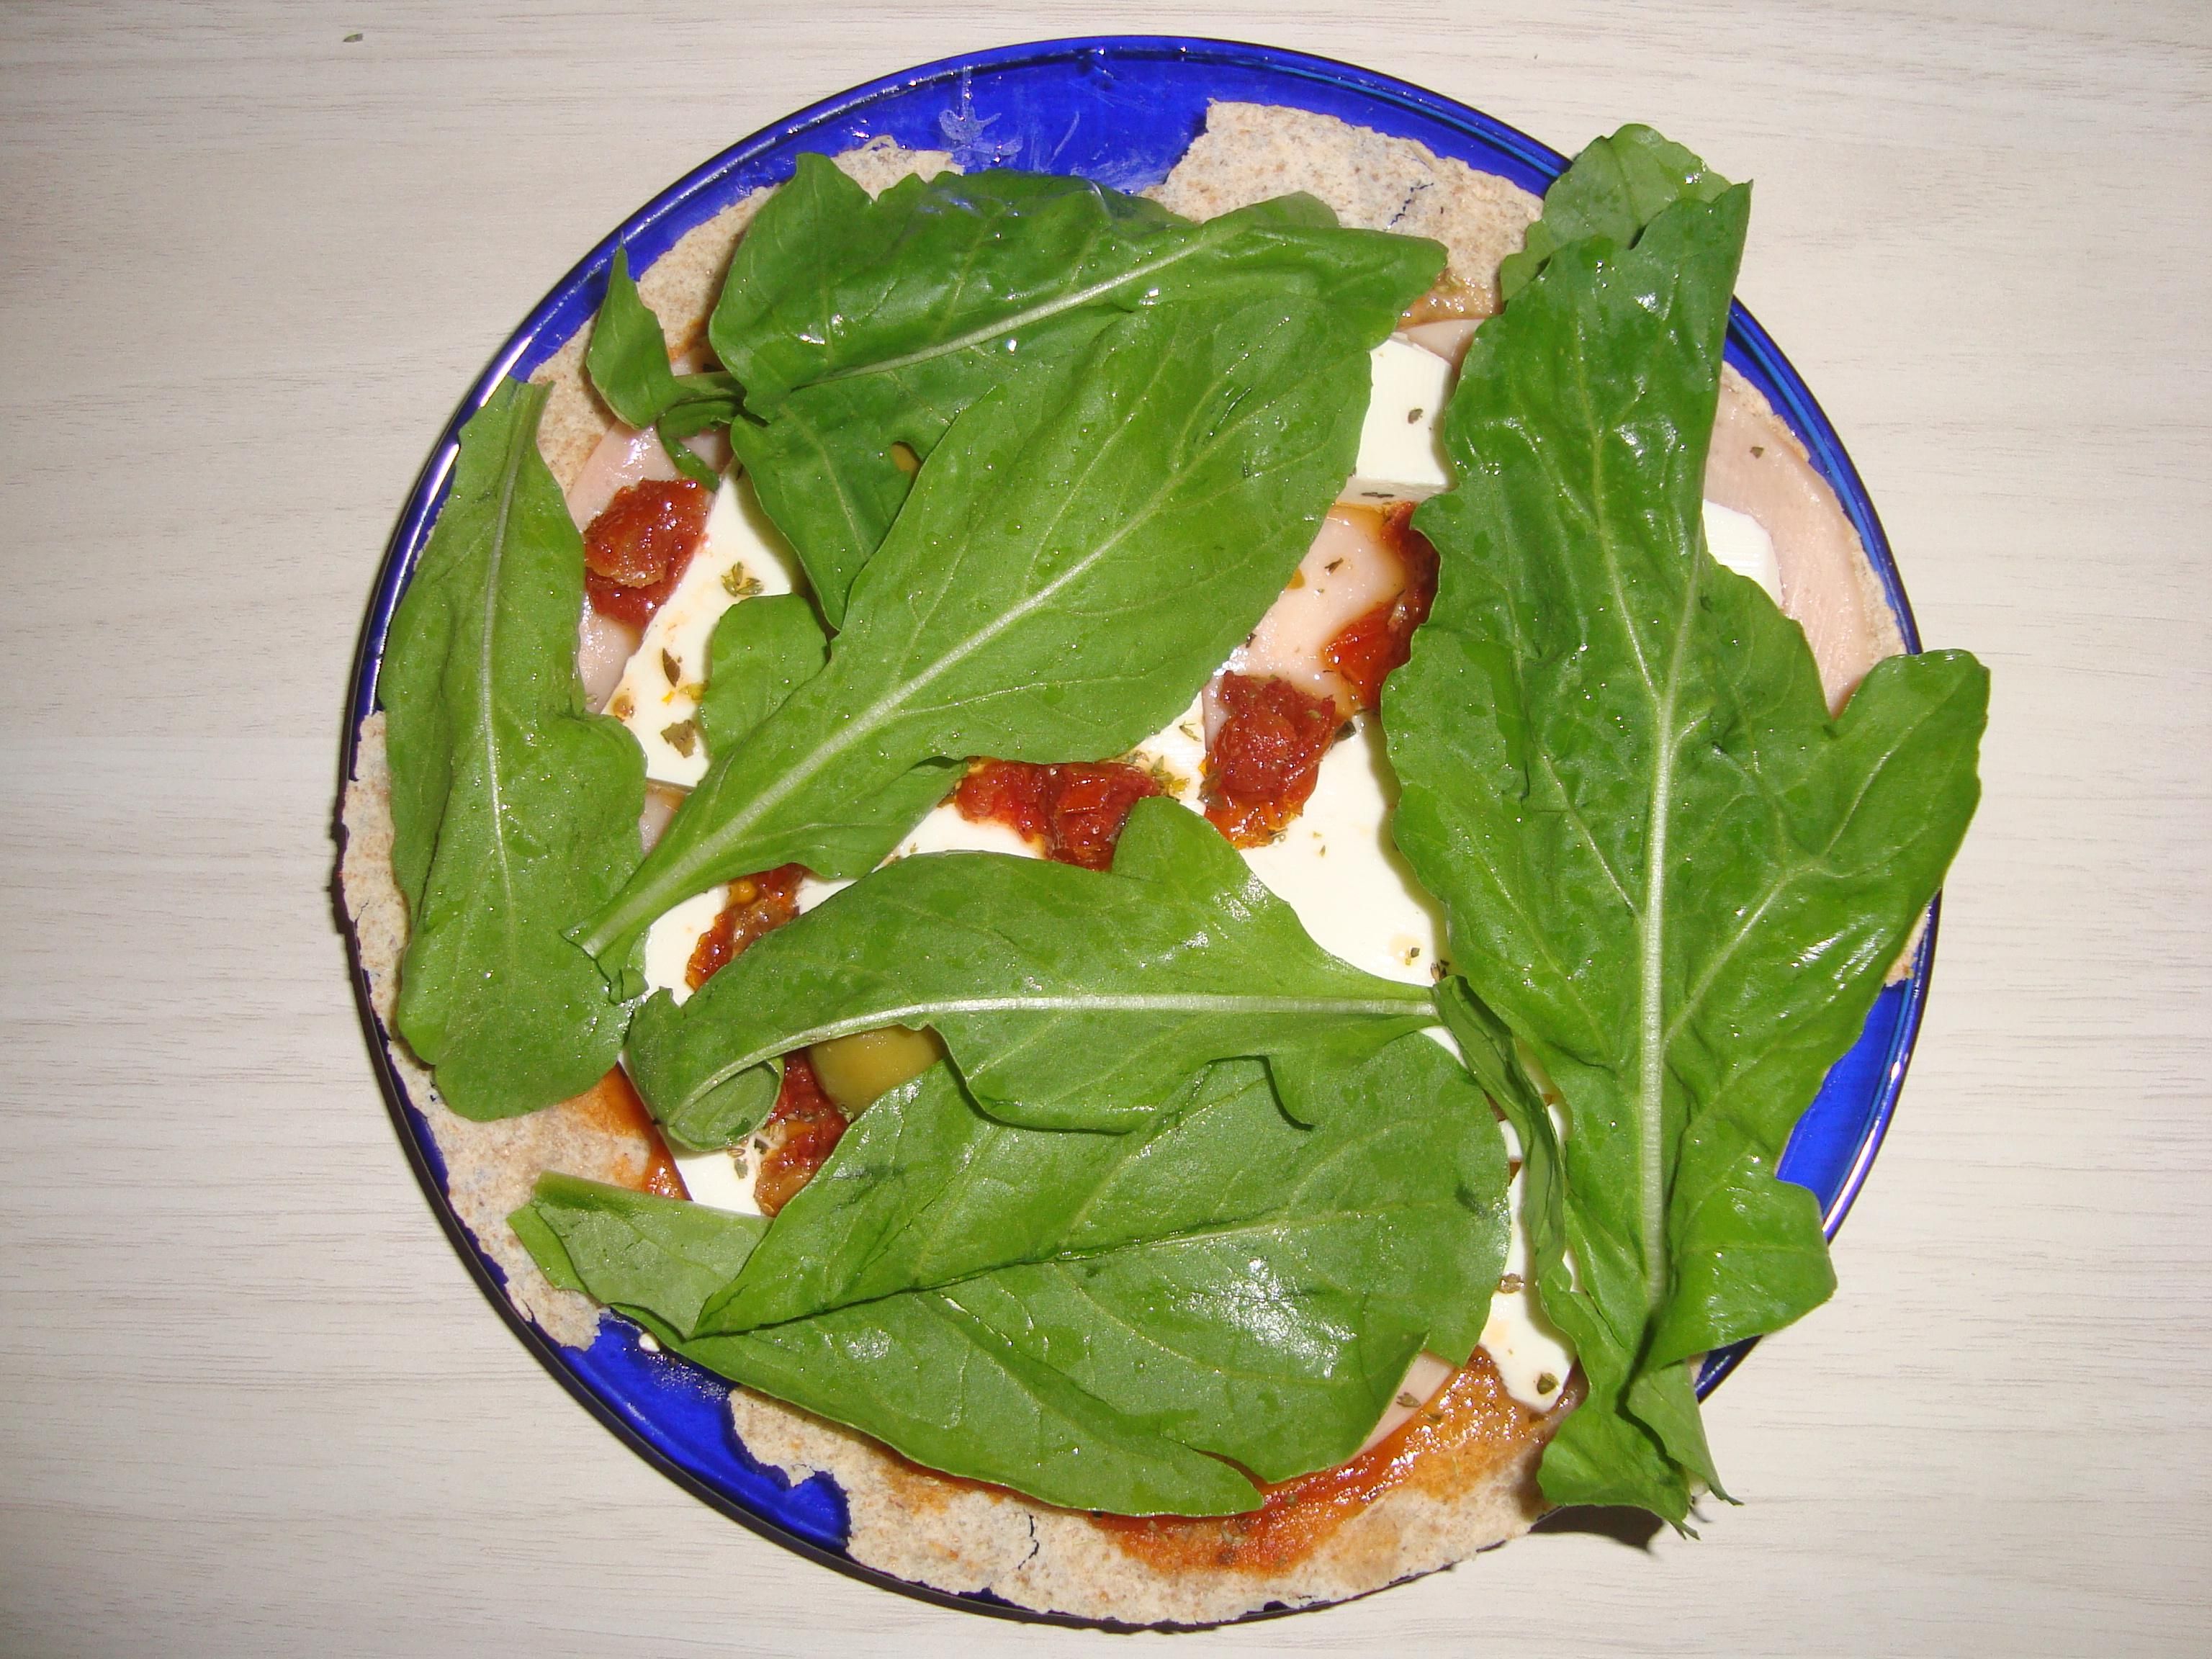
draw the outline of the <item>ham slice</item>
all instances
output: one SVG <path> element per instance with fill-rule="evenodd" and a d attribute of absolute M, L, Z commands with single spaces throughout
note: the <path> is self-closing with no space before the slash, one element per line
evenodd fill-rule
<path fill-rule="evenodd" d="M 641 631 L 621 620 L 603 615 L 586 599 L 580 621 L 578 668 L 588 706 L 595 712 L 601 711 L 619 683 L 623 671 L 639 645 Z"/>
<path fill-rule="evenodd" d="M 680 476 L 655 432 L 632 428 L 618 422 L 611 426 L 592 453 L 565 494 L 571 516 L 580 531 L 587 527 L 618 492 L 631 484 L 648 480 L 672 480 Z"/>
<path fill-rule="evenodd" d="M 657 434 L 617 422 L 611 426 L 567 489 L 564 495 L 573 520 L 580 530 L 586 529 L 620 490 L 634 483 L 651 480 L 672 480 L 680 476 Z M 731 456 L 726 436 L 716 430 L 685 441 L 685 445 L 718 472 L 726 469 Z"/>
<path fill-rule="evenodd" d="M 1832 489 L 1814 468 L 1805 450 L 1759 392 L 1731 367 L 1724 370 L 1715 430 L 1704 484 L 1707 498 L 1754 519 L 1771 538 L 1780 573 L 1782 610 L 1802 627 L 1816 659 L 1831 709 L 1838 712 L 1873 664 L 1902 650 L 1902 640 L 1863 547 Z"/>
<path fill-rule="evenodd" d="M 1461 366 L 1482 319 L 1479 318 L 1454 318 L 1407 325 L 1397 331 L 1398 336 L 1447 360 L 1456 368 Z"/>
<path fill-rule="evenodd" d="M 563 493 L 571 517 L 580 531 L 586 529 L 620 490 L 642 481 L 671 481 L 680 476 L 657 434 L 617 422 L 611 426 Z M 579 668 L 588 704 L 595 712 L 604 708 L 639 642 L 641 632 L 625 622 L 600 614 L 586 601 L 580 621 Z M 714 431 L 686 441 L 687 447 L 719 471 L 726 468 L 731 457 L 726 436 Z"/>
<path fill-rule="evenodd" d="M 1373 507 L 1340 503 L 1329 510 L 1321 530 L 1288 586 L 1226 665 L 1228 671 L 1255 677 L 1284 678 L 1304 691 L 1334 699 L 1347 718 L 1355 702 L 1350 687 L 1326 659 L 1327 647 L 1346 627 L 1371 609 L 1393 599 L 1406 584 L 1406 573 L 1383 532 L 1382 512 Z M 1209 698 L 1208 735 L 1218 726 L 1218 713 Z"/>

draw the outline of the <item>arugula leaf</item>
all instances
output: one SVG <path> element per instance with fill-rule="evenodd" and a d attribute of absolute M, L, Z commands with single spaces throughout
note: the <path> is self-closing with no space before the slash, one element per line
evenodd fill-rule
<path fill-rule="evenodd" d="M 1392 1043 L 1355 1076 L 1343 1109 L 1311 1131 L 1285 1119 L 1256 1062 L 1215 1066 L 1135 1133 L 1119 1135 L 1013 1128 L 979 1112 L 942 1066 L 872 1104 L 722 1289 L 699 1304 L 689 1274 L 674 1274 L 665 1297 L 629 1276 L 637 1252 L 616 1240 L 593 1258 L 564 1233 L 574 1268 L 595 1291 L 617 1284 L 674 1330 L 682 1351 L 728 1376 L 861 1428 L 935 1468 L 1002 1482 L 1053 1502 L 1127 1512 L 1226 1512 L 1257 1504 L 1249 1483 L 1207 1459 L 1190 1464 L 1176 1483 L 1150 1469 L 1139 1491 L 1127 1465 L 1159 1458 L 1163 1445 L 1226 1457 L 1271 1480 L 1338 1462 L 1357 1448 L 1424 1346 L 1462 1362 L 1479 1337 L 1505 1249 L 1505 1163 L 1499 1133 L 1479 1090 L 1437 1045 L 1417 1036 Z"/>
<path fill-rule="evenodd" d="M 657 315 L 643 302 L 628 270 L 626 248 L 617 247 L 610 267 L 603 301 L 593 324 L 586 354 L 586 366 L 594 387 L 618 418 L 640 429 L 651 426 L 682 395 L 671 364 L 664 333 Z"/>
<path fill-rule="evenodd" d="M 1546 192 L 1542 216 L 1528 228 L 1524 249 L 1504 259 L 1498 276 L 1501 301 L 1509 301 L 1531 280 L 1561 246 L 1600 234 L 1626 248 L 1661 211 L 1680 200 L 1712 201 L 1730 185 L 1729 180 L 1707 168 L 1698 156 L 1645 125 L 1632 123 L 1588 145 Z"/>
<path fill-rule="evenodd" d="M 801 686 L 738 748 L 717 758 L 625 892 L 577 934 L 611 969 L 657 915 L 715 881 L 793 861 L 825 876 L 860 876 L 822 833 L 921 761 L 981 755 L 1046 762 L 1116 756 L 1175 717 L 1281 590 L 1352 464 L 1366 398 L 1369 349 L 1395 313 L 1346 316 L 1337 265 L 1318 261 L 1310 281 L 1266 270 L 1207 306 L 1162 306 L 1119 318 L 1076 362 L 1014 376 L 969 406 L 927 464 L 892 534 L 860 576 L 827 669 Z M 1395 287 L 1413 295 L 1430 262 L 1423 244 L 1408 244 Z"/>
<path fill-rule="evenodd" d="M 735 1147 L 763 1123 L 773 1109 L 781 1089 L 782 1066 L 780 1059 L 729 1071 L 714 1084 L 691 1090 L 679 1104 L 672 1103 L 664 1115 L 656 1114 L 655 1119 L 667 1140 L 689 1151 L 700 1152 Z"/>
<path fill-rule="evenodd" d="M 1172 800 L 1140 800 L 1129 815 L 1110 874 L 1006 854 L 952 854 L 908 857 L 884 868 L 750 948 L 680 1008 L 663 994 L 643 1006 L 629 1037 L 631 1073 L 657 1115 L 690 1121 L 702 1102 L 762 1061 L 808 1043 L 896 1024 L 934 1027 L 977 1100 L 996 1117 L 1037 1127 L 1126 1128 L 1149 1120 L 1161 1101 L 1209 1062 L 1242 1054 L 1267 1057 L 1293 1115 L 1310 1123 L 1327 1115 L 1345 1076 L 1395 1039 L 1437 1021 L 1429 992 L 1363 973 L 1324 952 L 1211 824 Z"/>
<path fill-rule="evenodd" d="M 803 386 L 875 368 L 917 348 L 994 326 L 1041 308 L 1074 309 L 1092 289 L 1112 289 L 1173 245 L 1149 246 L 1188 226 L 1155 204 L 1072 177 L 1002 170 L 903 179 L 875 199 L 827 158 L 808 154 L 758 215 L 733 258 L 730 276 L 708 326 L 719 357 L 746 386 L 750 410 L 764 416 Z"/>
<path fill-rule="evenodd" d="M 746 383 L 752 419 L 735 422 L 731 437 L 769 512 L 794 546 L 832 626 L 841 625 L 851 582 L 885 535 L 912 483 L 893 445 L 925 458 L 963 408 L 1016 371 L 1080 351 L 1120 309 L 1097 291 L 1100 282 L 1143 264 L 1148 244 L 1176 222 L 1161 209 L 1069 178 L 1006 173 L 904 180 L 876 200 L 825 159 L 805 156 L 743 240 L 709 330 L 718 351 Z M 1065 311 L 1024 317 L 1057 293 L 1087 296 Z"/>
<path fill-rule="evenodd" d="M 1893 659 L 1875 667 L 1840 720 L 1830 720 L 1805 637 L 1755 585 L 1720 568 L 1702 547 L 1698 504 L 1748 191 L 1735 188 L 1661 210 L 1630 250 L 1603 236 L 1568 244 L 1477 337 L 1445 425 L 1461 486 L 1426 504 L 1415 520 L 1443 555 L 1436 605 L 1383 699 L 1390 756 L 1403 787 L 1393 835 L 1423 883 L 1446 906 L 1453 964 L 1537 1059 L 1564 1097 L 1565 1135 L 1507 1090 L 1533 1177 L 1559 1182 L 1555 1239 L 1547 1195 L 1534 1208 L 1544 1308 L 1578 1346 L 1589 1394 L 1551 1445 L 1541 1478 L 1554 1502 L 1633 1503 L 1680 1522 L 1693 1478 L 1719 1487 L 1698 1421 L 1688 1361 L 1709 1349 L 1778 1328 L 1825 1298 L 1833 1284 L 1812 1194 L 1773 1176 L 1791 1127 L 1849 1042 L 1958 845 L 1978 795 L 1973 758 L 1985 711 L 1986 674 L 1964 653 Z M 1472 1035 L 1468 1001 L 1443 999 L 1455 1029 Z"/>
<path fill-rule="evenodd" d="M 674 1328 L 690 1329 L 702 1307 L 737 1276 L 769 1224 L 765 1217 L 738 1215 L 693 1203 L 553 1172 L 539 1176 L 532 1202 L 515 1211 L 508 1220 L 550 1280 L 562 1287 L 586 1291 L 610 1306 L 646 1305 Z"/>
<path fill-rule="evenodd" d="M 565 1176 L 546 1176 L 508 1222 L 553 1284 L 588 1293 L 641 1325 L 665 1347 L 748 1386 L 856 1424 L 927 1466 L 1012 1485 L 1019 1480 L 1037 1497 L 1131 1513 L 1233 1513 L 1258 1502 L 1249 1481 L 1225 1464 L 1128 1419 L 1018 1350 L 940 1296 L 896 1297 L 862 1309 L 838 1310 L 764 1334 L 692 1340 L 690 1330 L 704 1294 L 692 1262 L 663 1249 L 655 1234 L 683 1210 L 689 1224 L 724 1235 L 714 1247 L 736 1265 L 760 1236 L 763 1220 Z M 1077 1485 L 1060 1484 L 1079 1469 Z"/>
<path fill-rule="evenodd" d="M 760 596 L 732 607 L 720 617 L 709 644 L 709 677 L 696 714 L 712 757 L 737 747 L 799 687 L 820 672 L 827 660 L 830 640 L 804 595 Z M 871 869 L 891 851 L 916 822 L 957 787 L 964 765 L 956 760 L 925 760 L 871 798 L 849 803 L 817 825 L 821 867 L 850 871 Z"/>
<path fill-rule="evenodd" d="M 682 439 L 731 422 L 742 402 L 735 378 L 720 372 L 678 377 L 672 368 L 660 322 L 641 299 L 628 270 L 626 248 L 617 247 L 610 268 L 605 293 L 586 348 L 586 366 L 595 388 L 620 420 L 636 428 L 656 428 L 667 453 L 682 472 L 711 489 L 718 481 L 714 471 L 680 442 Z"/>
<path fill-rule="evenodd" d="M 1584 1376 L 1587 1395 L 1574 1413 L 1585 1420 L 1556 1458 L 1547 1446 L 1540 1477 L 1547 1496 L 1558 1503 L 1583 1501 L 1633 1504 L 1683 1523 L 1689 1498 L 1683 1476 L 1651 1432 L 1620 1407 L 1621 1380 L 1633 1374 L 1641 1331 L 1632 1314 L 1619 1326 L 1595 1297 L 1580 1290 L 1567 1261 L 1567 1199 L 1559 1132 L 1540 1090 L 1528 1074 L 1510 1032 L 1457 975 L 1439 987 L 1438 1006 L 1471 1070 L 1515 1130 L 1523 1157 L 1522 1224 L 1529 1243 L 1529 1272 L 1544 1311 L 1572 1346 Z"/>
<path fill-rule="evenodd" d="M 709 678 L 696 715 L 713 755 L 736 745 L 787 698 L 793 690 L 820 672 L 828 660 L 829 639 L 807 599 L 798 593 L 756 598 L 731 606 L 719 619 L 709 643 Z"/>
<path fill-rule="evenodd" d="M 507 381 L 464 428 L 452 489 L 391 626 L 380 678 L 392 765 L 394 872 L 409 905 L 411 934 L 402 967 L 396 1023 L 456 1113 L 479 1120 L 515 1115 L 591 1088 L 615 1061 L 629 1010 L 610 999 L 606 980 L 562 933 L 610 897 L 639 861 L 644 766 L 637 746 L 617 721 L 588 714 L 575 672 L 576 628 L 583 601 L 582 542 L 534 439 L 546 391 Z"/>
<path fill-rule="evenodd" d="M 718 355 L 744 383 L 751 418 L 736 421 L 730 435 L 769 513 L 794 545 L 831 626 L 842 626 L 850 585 L 886 533 L 911 485 L 894 446 L 926 459 L 963 408 L 1013 374 L 1080 355 L 1121 313 L 1202 295 L 1218 282 L 1248 283 L 1271 270 L 1297 283 L 1322 261 L 1333 268 L 1336 296 L 1378 340 L 1403 305 L 1401 270 L 1420 266 L 1413 294 L 1433 280 L 1443 257 L 1435 245 L 1339 229 L 1328 210 L 1304 197 L 1262 204 L 1195 226 L 1148 202 L 1072 178 L 1000 171 L 903 181 L 875 200 L 825 159 L 805 155 L 741 241 L 709 331 Z"/>
<path fill-rule="evenodd" d="M 808 600 L 799 594 L 755 598 L 728 609 L 718 623 L 709 647 L 710 677 L 696 714 L 713 755 L 738 744 L 799 685 L 819 672 L 828 659 L 828 638 Z M 702 1150 L 734 1145 L 757 1127 L 773 1106 L 781 1085 L 781 1063 L 762 1063 L 691 1093 L 681 1110 L 672 1109 L 660 1126 L 670 1139 L 686 1147 Z M 868 804 L 844 833 L 843 861 L 865 866 L 881 860 L 913 823 L 957 785 L 961 769 L 957 762 L 922 763 Z"/>
<path fill-rule="evenodd" d="M 1109 1252 L 1174 1238 L 1233 1257 L 1245 1247 L 1218 1237 L 1222 1228 L 1301 1229 L 1309 1243 L 1350 1227 L 1365 1239 L 1373 1215 L 1331 1206 L 1351 1191 L 1396 1183 L 1409 1228 L 1376 1247 L 1412 1251 L 1405 1273 L 1376 1273 L 1367 1294 L 1394 1308 L 1425 1304 L 1399 1321 L 1445 1357 L 1462 1364 L 1479 1340 L 1505 1243 L 1504 1148 L 1479 1089 L 1442 1046 L 1424 1038 L 1398 1038 L 1347 1078 L 1346 1113 L 1313 1131 L 1285 1116 L 1259 1062 L 1238 1060 L 1210 1066 L 1131 1133 L 1048 1131 L 1013 1126 L 987 1114 L 944 1068 L 895 1091 L 895 1110 L 862 1113 L 841 1144 L 836 1171 L 801 1189 L 755 1262 L 702 1309 L 698 1330 L 739 1331 L 1024 1264 Z M 1315 1171 L 1337 1194 L 1325 1204 L 1304 1180 Z M 1425 1239 L 1416 1212 L 1432 1212 L 1447 1224 Z M 1462 1210 L 1480 1218 L 1472 1234 L 1461 1236 Z M 1438 1243 L 1450 1248 L 1431 1261 L 1419 1253 Z"/>
<path fill-rule="evenodd" d="M 675 1350 L 734 1381 L 863 1431 L 930 1469 L 1002 1485 L 1064 1507 L 1127 1514 L 1229 1514 L 1257 1507 L 1261 1494 L 1233 1467 L 1103 1401 L 975 1316 L 948 1293 L 927 1292 L 884 1299 L 755 1332 L 668 1342 Z"/>

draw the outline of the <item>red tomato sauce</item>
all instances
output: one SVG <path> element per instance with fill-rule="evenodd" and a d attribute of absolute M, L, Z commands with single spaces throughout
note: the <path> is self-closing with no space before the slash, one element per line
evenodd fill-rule
<path fill-rule="evenodd" d="M 762 1130 L 770 1149 L 763 1155 L 753 1192 L 763 1214 L 773 1218 L 812 1177 L 831 1154 L 848 1124 L 846 1116 L 824 1093 L 807 1055 L 802 1051 L 787 1054 L 778 1098 Z"/>
<path fill-rule="evenodd" d="M 665 1197 L 688 1199 L 689 1194 L 659 1128 L 625 1072 L 617 1065 L 589 1091 L 562 1103 L 561 1108 L 596 1129 L 612 1135 L 631 1137 L 641 1143 L 641 1158 L 635 1171 L 611 1170 L 614 1179 L 634 1188 Z"/>
<path fill-rule="evenodd" d="M 1443 1496 L 1472 1486 L 1504 1460 L 1548 1437 L 1566 1403 L 1548 1415 L 1521 1404 L 1506 1391 L 1487 1355 L 1479 1351 L 1428 1401 L 1380 1442 L 1345 1463 L 1265 1488 L 1261 1506 L 1245 1514 L 1218 1517 L 1093 1516 L 1092 1521 L 1130 1554 L 1166 1571 L 1207 1568 L 1269 1573 L 1295 1566 L 1387 1492 L 1410 1484 Z"/>
<path fill-rule="evenodd" d="M 1120 834 L 1136 800 L 1162 793 L 1160 784 L 1144 770 L 1123 763 L 1042 764 L 985 759 L 974 763 L 954 793 L 957 808 L 969 822 L 1000 822 L 1042 848 L 1049 859 L 1096 871 L 1109 869 Z"/>
<path fill-rule="evenodd" d="M 1382 515 L 1383 538 L 1404 574 L 1404 586 L 1394 598 L 1376 605 L 1343 628 L 1323 650 L 1323 662 L 1340 674 L 1352 690 L 1357 711 L 1371 713 L 1377 708 L 1384 679 L 1408 659 L 1413 632 L 1427 618 L 1435 594 L 1438 558 L 1431 543 L 1410 526 L 1413 503 L 1394 503 Z"/>
<path fill-rule="evenodd" d="M 1208 738 L 1202 793 L 1206 817 L 1238 848 L 1262 847 L 1278 838 L 1304 807 L 1314 790 L 1320 765 L 1341 723 L 1334 699 L 1310 693 L 1281 678 L 1255 677 L 1231 672 L 1219 676 L 1212 692 L 1223 715 Z"/>
<path fill-rule="evenodd" d="M 686 983 L 694 992 L 757 939 L 793 921 L 798 915 L 797 891 L 806 872 L 802 866 L 789 864 L 729 883 L 727 902 L 712 925 L 700 936 L 686 967 Z"/>
<path fill-rule="evenodd" d="M 712 498 L 710 493 L 693 480 L 681 477 L 671 480 L 647 480 L 629 485 L 617 492 L 585 532 L 586 589 L 592 606 L 602 614 L 642 629 L 670 594 L 702 540 Z"/>

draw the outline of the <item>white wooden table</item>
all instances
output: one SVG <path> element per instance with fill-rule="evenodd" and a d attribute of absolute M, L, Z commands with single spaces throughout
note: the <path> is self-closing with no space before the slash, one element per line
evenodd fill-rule
<path fill-rule="evenodd" d="M 1105 29 L 1263 38 L 1413 77 L 1569 149 L 1626 118 L 1650 120 L 1759 188 L 1742 292 L 1825 400 L 1885 514 L 1929 641 L 1972 647 L 1996 672 L 1984 810 L 1950 883 L 1936 990 L 1895 1131 L 1838 1248 L 1834 1304 L 1761 1349 L 1707 1413 L 1744 1508 L 1709 1513 L 1704 1542 L 1550 1535 L 1358 1606 L 1184 1641 L 1186 1650 L 1365 1651 L 1425 1639 L 1505 1652 L 1855 1654 L 2201 1652 L 2212 1601 L 2212 24 L 2198 5 L 1945 4 L 1443 5 L 738 5 L 689 1 L 641 9 L 8 7 L 0 15 L 0 616 L 8 661 L 0 680 L 0 1650 L 9 1654 L 501 1653 L 999 1651 L 1106 1642 L 936 1610 L 807 1565 L 690 1499 L 588 1419 L 495 1318 L 433 1222 L 384 1114 L 357 1026 L 326 888 L 346 667 L 395 510 L 453 401 L 518 317 L 608 227 L 675 176 L 751 129 L 859 80 L 971 46 Z"/>

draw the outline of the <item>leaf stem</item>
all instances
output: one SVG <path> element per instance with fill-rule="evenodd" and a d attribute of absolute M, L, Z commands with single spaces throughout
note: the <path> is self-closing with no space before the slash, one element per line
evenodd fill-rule
<path fill-rule="evenodd" d="M 1437 1013 L 1435 997 L 1431 989 L 1407 985 L 1402 996 L 1368 998 L 1274 997 L 1204 993 L 979 996 L 931 999 L 877 1008 L 788 1034 L 734 1057 L 698 1081 L 681 1101 L 666 1109 L 670 1115 L 679 1114 L 751 1066 L 802 1047 L 896 1024 L 920 1027 L 949 1015 L 1056 1012 L 1192 1014 L 1272 1013 L 1396 1018 L 1418 1007 Z"/>
<path fill-rule="evenodd" d="M 1655 741 L 1650 827 L 1639 931 L 1638 1151 L 1641 1235 L 1647 1304 L 1655 1314 L 1666 1297 L 1666 1228 L 1667 1176 L 1664 1114 L 1668 1026 L 1665 975 L 1667 914 L 1666 890 L 1670 822 L 1674 803 L 1675 761 L 1681 736 L 1675 729 L 1685 662 L 1691 653 L 1704 558 L 1692 540 L 1686 591 L 1679 610 L 1664 681 L 1653 720 Z"/>
<path fill-rule="evenodd" d="M 500 618 L 501 574 L 506 554 L 516 490 L 526 455 L 534 448 L 538 419 L 550 392 L 534 386 L 517 397 L 522 416 L 512 422 L 501 469 L 499 496 L 488 556 L 477 671 L 478 719 L 487 753 L 486 780 L 495 865 L 499 873 L 503 911 L 512 915 L 514 904 L 514 882 L 508 854 L 503 757 L 495 703 L 495 660 Z"/>
<path fill-rule="evenodd" d="M 1125 286 L 1156 274 L 1198 254 L 1225 239 L 1217 232 L 1204 231 L 1158 258 L 1085 287 L 1064 294 L 1012 315 L 983 325 L 963 335 L 892 357 L 839 368 L 823 375 L 815 384 L 825 384 L 871 374 L 890 374 L 958 353 L 1013 332 L 1033 323 L 1078 309 Z"/>

